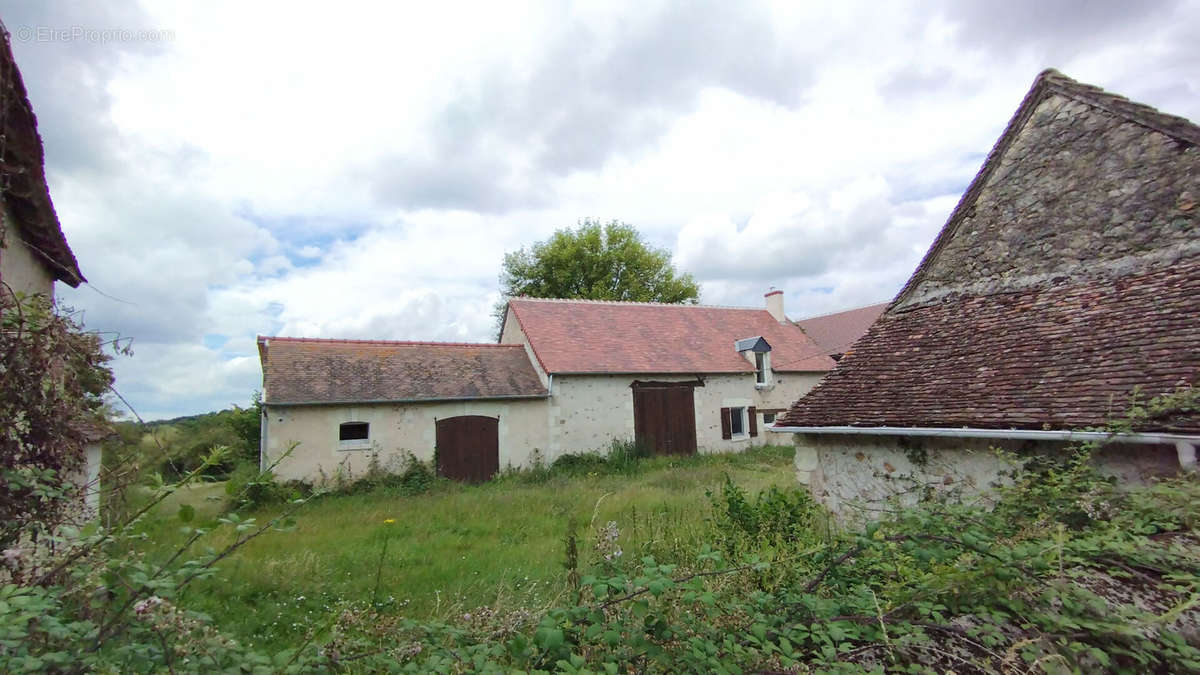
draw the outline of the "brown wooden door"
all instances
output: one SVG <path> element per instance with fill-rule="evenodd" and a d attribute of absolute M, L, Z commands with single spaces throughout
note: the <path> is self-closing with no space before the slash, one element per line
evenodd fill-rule
<path fill-rule="evenodd" d="M 635 383 L 633 387 L 635 438 L 636 442 L 650 448 L 654 454 L 661 455 L 674 454 L 689 455 L 697 453 L 693 383 Z"/>
<path fill-rule="evenodd" d="M 437 471 L 439 475 L 456 480 L 478 483 L 491 479 L 499 470 L 498 445 L 498 418 L 479 416 L 458 416 L 436 420 L 436 439 Z"/>

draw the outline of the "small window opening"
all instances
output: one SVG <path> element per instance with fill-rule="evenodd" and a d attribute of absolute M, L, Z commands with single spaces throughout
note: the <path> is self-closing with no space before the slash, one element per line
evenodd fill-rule
<path fill-rule="evenodd" d="M 730 409 L 730 430 L 733 437 L 746 434 L 745 415 L 745 407 L 735 407 Z"/>
<path fill-rule="evenodd" d="M 763 413 L 763 419 L 765 424 L 774 424 L 776 417 L 776 413 Z"/>
<path fill-rule="evenodd" d="M 339 441 L 364 441 L 369 439 L 369 423 L 363 422 L 349 422 L 340 424 L 339 433 Z"/>
<path fill-rule="evenodd" d="M 766 374 L 765 353 L 761 352 L 755 352 L 756 379 L 757 384 L 766 384 Z"/>

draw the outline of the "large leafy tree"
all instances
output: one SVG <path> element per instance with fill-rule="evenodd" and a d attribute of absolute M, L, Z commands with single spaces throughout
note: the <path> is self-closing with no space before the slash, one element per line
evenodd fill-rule
<path fill-rule="evenodd" d="M 507 298 L 523 296 L 545 298 L 584 299 L 676 303 L 697 303 L 700 289 L 690 274 L 677 272 L 672 263 L 670 252 L 647 245 L 633 226 L 615 220 L 607 223 L 587 218 L 575 228 L 559 229 L 548 240 L 505 254 L 500 278 L 502 299 L 496 310 L 497 319 L 502 318 Z"/>

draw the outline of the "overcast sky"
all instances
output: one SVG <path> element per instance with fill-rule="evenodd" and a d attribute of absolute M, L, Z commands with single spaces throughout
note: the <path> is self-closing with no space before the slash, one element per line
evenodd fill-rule
<path fill-rule="evenodd" d="M 1050 1 L 799 3 L 584 3 L 448 2 L 366 3 L 234 2 L 109 4 L 6 0 L 0 5 L 45 141 L 50 188 L 65 232 L 91 285 L 58 289 L 60 301 L 83 310 L 88 327 L 133 337 L 134 356 L 116 359 L 117 387 L 145 417 L 167 417 L 245 404 L 262 383 L 254 335 L 489 341 L 502 255 L 587 217 L 628 221 L 702 283 L 702 303 L 760 306 L 769 287 L 784 289 L 788 315 L 798 318 L 890 299 L 907 279 L 1039 71 L 1047 68 L 1200 121 L 1200 2 Z"/>

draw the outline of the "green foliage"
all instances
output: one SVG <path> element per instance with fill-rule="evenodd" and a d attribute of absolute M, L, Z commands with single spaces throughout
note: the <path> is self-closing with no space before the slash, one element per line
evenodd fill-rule
<path fill-rule="evenodd" d="M 1012 487 L 997 492 L 995 509 L 932 499 L 858 529 L 837 531 L 804 492 L 772 488 L 754 495 L 729 477 L 709 493 L 707 523 L 694 546 L 658 547 L 656 554 L 634 554 L 628 525 L 640 517 L 599 518 L 609 492 L 576 511 L 553 513 L 545 504 L 567 484 L 519 489 L 514 485 L 455 486 L 457 496 L 485 501 L 489 512 L 505 499 L 524 512 L 549 513 L 548 544 L 563 557 L 560 581 L 550 603 L 511 599 L 477 607 L 460 606 L 435 618 L 404 617 L 403 604 L 388 596 L 394 556 L 410 560 L 397 574 L 417 574 L 421 557 L 407 553 L 420 523 L 399 513 L 380 522 L 374 501 L 368 518 L 336 514 L 341 550 L 360 532 L 363 546 L 349 555 L 368 560 L 359 596 L 252 597 L 254 615 L 289 601 L 313 614 L 296 640 L 282 648 L 251 647 L 257 632 L 234 638 L 188 606 L 230 582 L 217 578 L 213 567 L 264 529 L 255 518 L 226 513 L 209 528 L 199 510 L 177 510 L 186 540 L 166 559 L 124 548 L 92 546 L 87 555 L 57 565 L 18 558 L 12 587 L 0 585 L 0 670 L 195 671 L 232 669 L 302 672 L 785 672 L 1195 672 L 1200 666 L 1200 534 L 1195 529 L 1200 486 L 1193 478 L 1160 481 L 1151 487 L 1122 491 L 1096 476 L 1082 449 L 1015 475 Z M 666 465 L 660 457 L 641 462 L 666 472 L 746 459 L 697 457 Z M 459 528 L 457 543 L 486 536 L 471 519 L 457 516 L 435 529 Z M 187 553 L 203 537 L 223 544 L 203 554 Z M 340 576 L 318 573 L 310 577 L 325 590 Z M 411 500 L 437 500 L 430 513 L 446 512 L 445 494 Z M 109 541 L 137 538 L 136 527 L 108 535 Z M 26 570 L 58 570 L 31 584 Z M 183 593 L 192 578 L 204 585 L 199 593 Z M 512 514 L 502 517 L 505 532 L 518 527 Z M 282 526 L 288 514 L 279 512 L 266 523 Z M 588 486 L 599 479 L 587 474 L 572 479 Z M 454 564 L 447 557 L 427 554 L 440 566 Z M 283 542 L 263 544 L 278 557 Z M 367 504 L 357 494 L 335 500 Z M 652 480 L 643 474 L 611 481 Z M 643 502 L 645 513 L 662 513 Z"/>
<path fill-rule="evenodd" d="M 155 473 L 170 481 L 177 480 L 203 464 L 205 458 L 215 446 L 230 448 L 219 465 L 206 465 L 206 477 L 215 480 L 226 480 L 241 469 L 242 478 L 258 468 L 261 412 L 261 392 L 254 392 L 250 406 L 245 408 L 235 405 L 226 410 L 146 423 L 124 422 L 117 424 L 118 438 L 107 443 L 104 450 L 106 465 L 123 467 L 133 471 L 135 480 L 150 481 Z"/>
<path fill-rule="evenodd" d="M 259 390 L 252 395 L 251 406 L 244 408 L 234 405 L 225 421 L 239 442 L 235 447 L 239 451 L 235 454 L 241 462 L 257 464 L 259 460 L 259 453 L 261 437 L 262 407 L 262 394 Z"/>
<path fill-rule="evenodd" d="M 13 293 L 6 284 L 0 284 L 0 550 L 24 536 L 35 536 L 58 525 L 75 508 L 77 489 L 68 478 L 83 467 L 88 431 L 104 421 L 102 397 L 113 379 L 98 335 L 84 332 L 79 324 L 41 295 L 27 297 Z"/>
<path fill-rule="evenodd" d="M 505 254 L 500 282 L 502 298 L 521 297 L 583 299 L 675 303 L 696 303 L 699 298 L 699 286 L 689 273 L 678 274 L 672 265 L 670 252 L 647 245 L 633 226 L 616 221 L 601 224 L 599 220 L 585 219 L 576 228 L 559 230 L 546 241 Z M 498 322 L 503 319 L 504 301 L 495 309 Z"/>
<path fill-rule="evenodd" d="M 613 439 L 607 456 L 606 467 L 611 471 L 618 473 L 629 474 L 635 473 L 640 469 L 642 460 L 652 457 L 651 449 L 632 440 Z"/>
<path fill-rule="evenodd" d="M 827 520 L 822 509 L 813 500 L 807 490 L 798 488 L 785 490 L 772 486 L 759 494 L 755 500 L 749 499 L 745 491 L 727 476 L 719 495 L 710 489 L 707 495 L 712 506 L 715 530 L 724 533 L 722 541 L 728 554 L 735 554 L 761 547 L 765 541 L 776 545 L 793 546 L 800 542 L 813 544 Z"/>
<path fill-rule="evenodd" d="M 432 489 L 438 480 L 432 465 L 417 459 L 411 452 L 402 451 L 386 466 L 380 460 L 378 452 L 372 452 L 365 474 L 356 477 L 341 473 L 335 476 L 328 490 L 329 494 L 342 496 L 382 491 L 403 496 L 412 496 L 426 493 Z"/>
<path fill-rule="evenodd" d="M 234 510 L 255 510 L 274 505 L 282 504 L 298 499 L 306 499 L 314 493 L 314 487 L 301 481 L 292 481 L 278 482 L 272 471 L 261 471 L 254 465 L 242 462 L 230 475 L 225 483 L 225 493 L 231 497 L 227 507 Z"/>

